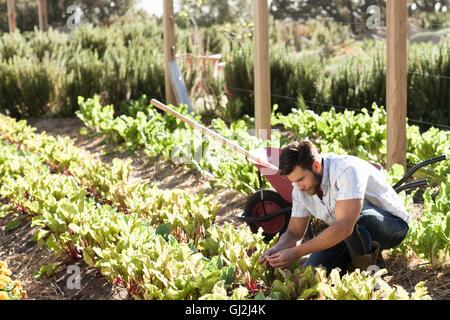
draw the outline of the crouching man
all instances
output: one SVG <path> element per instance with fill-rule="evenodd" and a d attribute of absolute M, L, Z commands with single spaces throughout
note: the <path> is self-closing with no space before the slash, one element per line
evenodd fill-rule
<path fill-rule="evenodd" d="M 329 271 L 338 266 L 344 273 L 350 267 L 366 270 L 369 266 L 377 264 L 382 250 L 392 248 L 400 244 L 406 236 L 409 229 L 408 224 L 410 218 L 401 199 L 390 185 L 382 173 L 371 164 L 357 157 L 348 155 L 320 154 L 309 140 L 298 142 L 292 142 L 281 151 L 279 165 L 280 175 L 286 175 L 293 185 L 292 195 L 293 199 L 291 218 L 286 232 L 280 236 L 278 242 L 261 256 L 258 262 L 261 264 L 267 261 L 273 268 L 285 268 L 303 256 L 310 254 L 303 267 L 321 265 Z M 327 223 L 328 227 L 314 238 L 302 243 L 311 214 Z"/>

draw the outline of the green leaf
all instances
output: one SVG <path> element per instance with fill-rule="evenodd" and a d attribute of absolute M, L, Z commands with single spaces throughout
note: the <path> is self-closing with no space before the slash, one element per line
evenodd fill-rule
<path fill-rule="evenodd" d="M 270 294 L 270 298 L 273 300 L 281 300 L 281 293 L 277 291 L 271 291 Z"/>
<path fill-rule="evenodd" d="M 10 213 L 14 208 L 14 206 L 12 205 L 6 205 L 0 204 L 0 218 L 4 217 Z"/>
<path fill-rule="evenodd" d="M 161 235 L 163 238 L 167 240 L 168 238 L 168 237 L 172 231 L 171 228 L 171 224 L 169 223 L 165 223 L 167 224 L 162 224 L 160 225 L 156 228 L 155 232 L 157 235 Z"/>
<path fill-rule="evenodd" d="M 254 296 L 254 300 L 267 300 L 262 291 L 259 291 L 255 297 Z"/>
<path fill-rule="evenodd" d="M 11 231 L 21 226 L 23 219 L 23 217 L 19 217 L 16 219 L 12 220 L 7 223 L 6 227 L 6 231 Z"/>
<path fill-rule="evenodd" d="M 52 233 L 48 238 L 46 241 L 46 244 L 47 248 L 53 251 L 57 252 L 61 249 L 57 240 L 56 239 L 55 235 Z"/>
<path fill-rule="evenodd" d="M 88 254 L 87 250 L 84 250 L 83 253 L 83 259 L 86 263 L 87 264 L 91 267 L 94 267 L 95 266 L 95 262 L 93 258 Z"/>
<path fill-rule="evenodd" d="M 238 288 L 234 290 L 231 299 L 234 300 L 245 300 L 249 293 L 247 288 L 240 286 Z M 256 299 L 256 297 L 255 296 L 255 300 L 265 300 L 264 296 L 263 295 L 263 299 Z M 261 293 L 260 291 L 258 294 Z"/>
<path fill-rule="evenodd" d="M 59 267 L 60 263 L 52 263 L 43 266 L 38 270 L 33 272 L 33 277 L 36 279 L 40 279 L 44 276 L 46 276 L 48 278 L 49 278 L 58 272 Z"/>
<path fill-rule="evenodd" d="M 37 242 L 42 243 L 42 241 L 49 232 L 48 230 L 40 229 L 38 229 L 33 235 L 33 236 L 32 240 Z"/>
<path fill-rule="evenodd" d="M 279 295 L 280 299 L 287 300 L 288 300 L 291 298 L 290 293 L 291 295 L 289 288 L 284 283 L 277 279 L 275 281 L 274 279 L 273 286 L 271 291 L 271 295 L 272 297 L 272 293 L 276 292 L 280 294 Z"/>
<path fill-rule="evenodd" d="M 316 288 L 314 286 L 313 288 L 309 288 L 303 291 L 303 292 L 298 298 L 298 300 L 302 300 L 307 299 L 312 296 L 316 294 L 317 292 Z"/>
<path fill-rule="evenodd" d="M 221 271 L 221 280 L 223 280 L 225 281 L 225 285 L 231 285 L 235 279 L 236 276 L 235 271 L 236 269 L 234 264 L 231 265 L 226 267 L 224 267 Z"/>

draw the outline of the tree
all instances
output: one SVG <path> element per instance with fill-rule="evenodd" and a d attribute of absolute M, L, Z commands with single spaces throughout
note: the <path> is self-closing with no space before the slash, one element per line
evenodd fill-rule
<path fill-rule="evenodd" d="M 274 18 L 280 20 L 297 20 L 296 18 L 299 13 L 298 1 L 290 0 L 272 0 L 270 7 L 270 11 Z"/>
<path fill-rule="evenodd" d="M 252 19 L 252 0 L 178 0 L 178 5 L 182 19 L 178 21 L 182 26 L 186 26 L 190 24 L 189 20 L 194 19 L 197 25 L 201 27 L 208 27 L 214 24 L 220 24 L 237 22 L 248 21 Z"/>
<path fill-rule="evenodd" d="M 383 13 L 386 5 L 385 0 L 273 0 L 271 4 L 270 11 L 276 19 L 298 21 L 303 22 L 309 19 L 320 18 L 320 17 L 329 18 L 333 21 L 347 23 L 351 25 L 352 31 L 356 33 L 361 29 L 365 28 L 364 25 L 368 17 L 367 8 L 372 5 L 378 5 Z"/>
<path fill-rule="evenodd" d="M 411 0 L 413 1 L 408 1 L 415 4 L 416 5 L 419 12 L 426 12 L 431 13 L 429 12 L 434 12 L 438 7 L 437 5 L 439 4 L 441 8 L 445 6 L 449 11 L 450 9 L 450 8 L 448 8 L 450 4 L 450 0 L 432 0 L 434 1 L 426 0 Z"/>
<path fill-rule="evenodd" d="M 84 21 L 96 25 L 106 25 L 111 23 L 116 17 L 124 15 L 135 6 L 136 0 L 72 0 L 63 0 L 53 1 L 47 1 L 47 9 L 49 26 L 52 26 L 53 28 L 66 26 L 67 20 L 71 15 L 68 11 L 68 8 L 73 5 L 78 5 L 82 12 Z M 32 31 L 34 27 L 39 25 L 37 2 L 36 0 L 16 0 L 17 20 L 17 26 L 22 31 Z M 0 0 L 0 27 L 2 31 L 7 31 L 7 19 L 6 0 Z"/>
<path fill-rule="evenodd" d="M 367 15 L 367 8 L 372 5 L 377 5 L 384 16 L 386 5 L 386 0 L 272 0 L 270 10 L 275 19 L 285 20 L 286 19 L 298 21 L 302 21 L 318 17 L 330 17 L 336 21 L 347 21 L 356 24 L 365 22 Z M 432 12 L 439 8 L 445 7 L 450 11 L 450 0 L 409 0 L 407 4 L 411 7 L 414 3 L 417 13 L 428 12 Z"/>

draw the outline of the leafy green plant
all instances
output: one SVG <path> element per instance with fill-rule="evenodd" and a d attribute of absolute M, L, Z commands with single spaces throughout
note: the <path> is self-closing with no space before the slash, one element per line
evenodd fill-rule
<path fill-rule="evenodd" d="M 52 263 L 50 264 L 45 265 L 41 267 L 40 268 L 40 269 L 33 272 L 33 277 L 38 280 L 42 279 L 44 276 L 48 278 L 52 277 L 54 275 L 58 272 L 60 263 Z"/>
<path fill-rule="evenodd" d="M 62 139 L 51 139 L 43 135 L 35 135 L 28 130 L 27 136 L 18 137 L 23 149 L 18 150 L 13 133 L 24 124 L 2 116 L 0 120 L 0 132 L 2 139 L 7 138 L 9 142 L 0 141 L 0 197 L 9 199 L 20 214 L 32 216 L 32 226 L 39 226 L 33 238 L 56 253 L 64 252 L 76 261 L 81 259 L 91 267 L 95 267 L 112 282 L 125 287 L 134 299 L 247 299 L 251 296 L 256 299 L 321 298 L 320 283 L 337 284 L 339 294 L 347 288 L 365 288 L 367 278 L 359 278 L 354 275 L 349 276 L 352 280 L 350 284 L 345 277 L 339 283 L 309 269 L 296 271 L 299 266 L 293 265 L 292 270 L 274 273 L 271 269 L 257 263 L 259 256 L 275 243 L 276 237 L 268 245 L 263 241 L 262 230 L 254 235 L 247 226 L 237 229 L 231 225 L 204 224 L 201 238 L 191 235 L 187 226 L 181 238 L 175 229 L 176 221 L 164 218 L 167 208 L 173 207 L 173 216 L 180 216 L 180 208 L 187 208 L 190 213 L 206 213 L 210 204 L 201 197 L 189 197 L 174 193 L 164 193 L 160 199 L 157 189 L 149 190 L 142 186 L 141 193 L 133 201 L 153 204 L 152 213 L 126 212 L 118 208 L 129 199 L 129 194 L 138 194 L 139 188 L 126 182 L 127 165 L 118 160 L 110 167 L 94 163 L 88 158 L 70 157 L 69 169 L 71 174 L 53 172 L 48 164 L 49 157 L 65 143 L 69 154 L 76 153 L 74 147 Z M 406 298 L 400 288 L 394 289 L 382 282 L 378 282 L 387 295 L 376 298 Z M 98 185 L 110 184 L 101 196 L 90 197 L 85 184 Z M 425 289 L 421 283 L 411 298 L 418 299 L 427 298 Z M 99 182 L 94 182 L 99 176 L 104 178 Z M 102 197 L 108 199 L 109 203 L 104 203 Z M 82 183 L 77 181 L 82 178 L 86 180 Z M 153 220 L 152 215 L 161 217 Z M 194 220 L 194 214 L 187 219 Z M 205 214 L 207 224 L 209 214 Z M 5 133 L 6 128 L 11 136 Z M 58 161 L 55 156 L 52 161 Z"/>
<path fill-rule="evenodd" d="M 434 265 L 448 265 L 450 258 L 450 205 L 448 199 L 450 184 L 450 174 L 447 174 L 447 181 L 440 184 L 440 190 L 433 200 L 431 189 L 427 188 L 424 194 L 424 201 L 425 209 L 421 214 L 417 221 L 414 222 L 407 240 L 415 253 L 431 262 Z"/>
<path fill-rule="evenodd" d="M 419 282 L 415 287 L 415 291 L 411 296 L 400 286 L 391 287 L 380 277 L 388 271 L 384 268 L 376 272 L 373 276 L 365 272 L 359 272 L 359 269 L 350 274 L 346 274 L 341 278 L 336 268 L 331 271 L 330 278 L 318 284 L 318 290 L 320 290 L 324 298 L 334 300 L 421 300 L 430 300 L 431 298 L 427 295 L 427 291 L 424 287 L 424 282 Z"/>
<path fill-rule="evenodd" d="M 274 280 L 270 292 L 270 296 L 272 299 L 283 300 L 294 300 L 292 299 L 301 300 L 312 299 L 320 294 L 319 288 L 319 284 L 325 276 L 325 270 L 314 269 L 310 266 L 303 270 L 297 266 L 293 271 L 287 269 L 283 270 L 279 269 L 274 274 L 279 278 Z"/>
<path fill-rule="evenodd" d="M 78 98 L 79 111 L 76 112 L 76 114 L 86 125 L 90 129 L 96 132 L 107 131 L 112 127 L 112 122 L 114 118 L 114 110 L 112 105 L 108 105 L 103 107 L 100 103 L 100 97 L 96 95 L 93 99 L 89 99 L 85 100 L 82 96 Z"/>

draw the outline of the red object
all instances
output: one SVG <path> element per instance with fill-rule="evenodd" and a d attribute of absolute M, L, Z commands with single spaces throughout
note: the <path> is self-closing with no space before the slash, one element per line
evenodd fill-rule
<path fill-rule="evenodd" d="M 280 176 L 278 171 L 273 170 L 255 162 L 252 159 L 248 158 L 248 161 L 255 165 L 257 168 L 284 200 L 292 204 L 292 194 L 293 186 L 291 181 L 285 176 Z M 281 153 L 282 149 L 274 147 L 265 147 L 261 150 L 264 150 L 267 156 L 267 162 L 271 163 L 277 167 L 279 166 L 279 157 Z"/>
<path fill-rule="evenodd" d="M 274 234 L 280 231 L 286 223 L 286 219 L 284 214 L 282 214 L 265 221 L 259 222 L 255 222 L 256 227 L 262 227 L 265 233 Z M 269 201 L 265 201 L 264 204 L 267 213 L 274 213 L 282 209 L 276 203 Z M 264 211 L 262 207 L 263 203 L 259 202 L 254 208 L 252 212 L 252 217 L 264 217 L 265 215 Z"/>
<path fill-rule="evenodd" d="M 374 166 L 376 169 L 380 171 L 382 168 L 382 166 L 381 165 L 377 163 L 371 163 L 373 162 L 369 163 Z"/>

